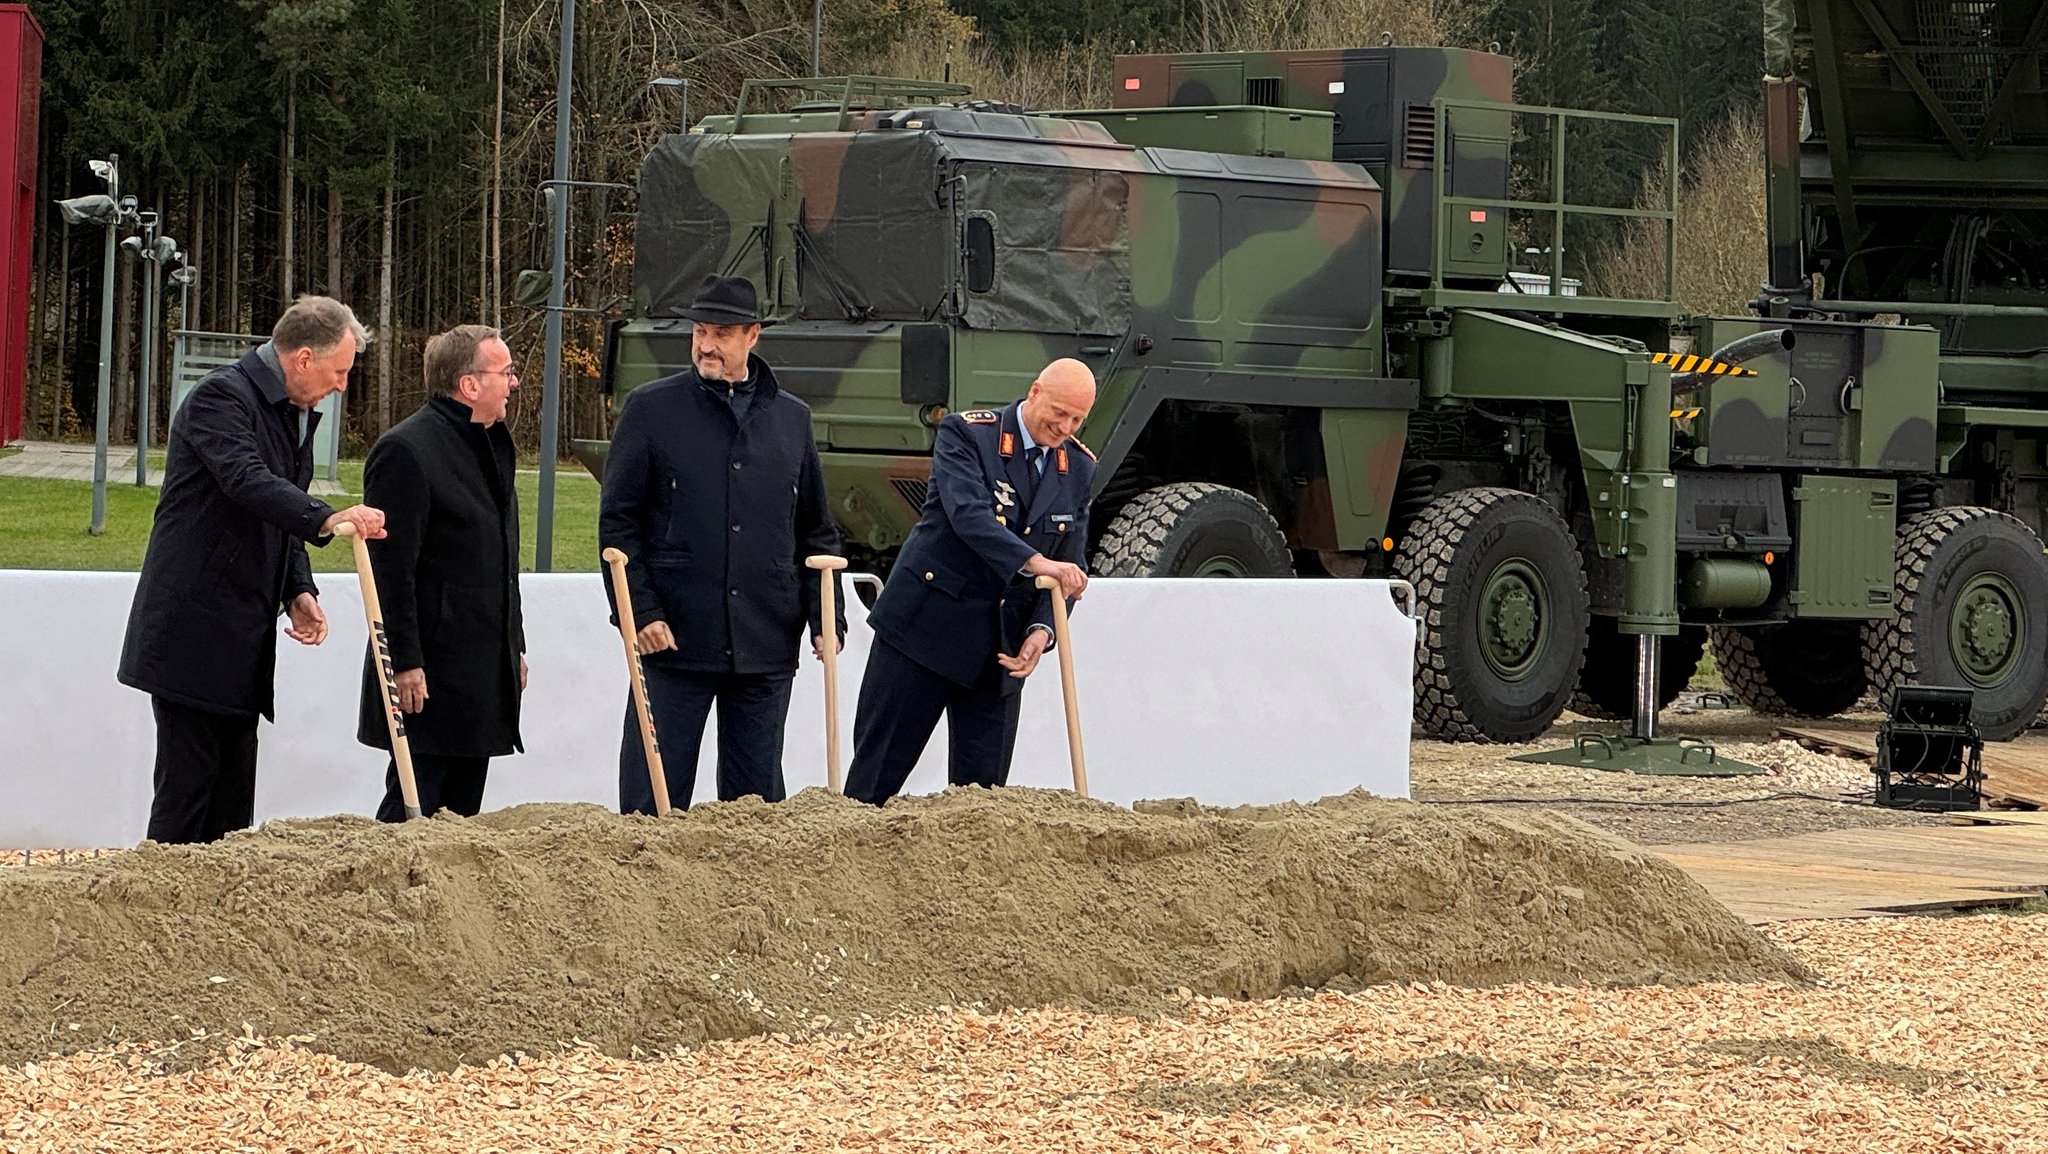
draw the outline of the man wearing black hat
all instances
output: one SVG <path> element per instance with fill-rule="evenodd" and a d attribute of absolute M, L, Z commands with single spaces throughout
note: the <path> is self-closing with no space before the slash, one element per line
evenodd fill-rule
<path fill-rule="evenodd" d="M 753 351 L 763 326 L 753 285 L 742 277 L 707 277 L 686 317 L 692 321 L 692 368 L 634 389 L 617 417 L 605 470 L 599 522 L 600 548 L 616 547 L 627 555 L 627 575 L 652 713 L 672 803 L 686 807 L 692 794 L 703 728 L 714 701 L 718 707 L 718 798 L 757 795 L 776 802 L 785 796 L 781 762 L 784 727 L 801 641 L 807 634 L 816 655 L 824 644 L 817 571 L 804 565 L 808 555 L 839 552 L 839 534 L 830 516 L 807 404 L 777 387 L 773 372 Z M 622 812 L 653 813 L 652 792 L 631 699 L 627 702 L 619 772 Z M 842 614 L 830 643 L 841 645 L 845 628 Z"/>

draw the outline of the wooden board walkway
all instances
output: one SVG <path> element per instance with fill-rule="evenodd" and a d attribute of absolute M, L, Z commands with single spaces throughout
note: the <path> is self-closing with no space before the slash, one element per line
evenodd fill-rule
<path fill-rule="evenodd" d="M 1982 758 L 1985 779 L 1984 788 L 1987 801 L 1995 805 L 2000 804 L 2048 808 L 2048 732 L 2025 734 L 2009 742 L 1986 742 Z M 1777 726 L 1775 733 L 1821 751 L 1875 761 L 1875 730 L 1820 725 Z"/>
<path fill-rule="evenodd" d="M 1651 846 L 1647 848 L 1682 868 L 1733 912 L 1751 922 L 1871 916 L 2012 905 L 2048 894 L 2048 814 L 1985 812 L 1955 816 L 1956 824 L 1942 827 L 1910 826 L 1839 830 L 1758 841 Z"/>

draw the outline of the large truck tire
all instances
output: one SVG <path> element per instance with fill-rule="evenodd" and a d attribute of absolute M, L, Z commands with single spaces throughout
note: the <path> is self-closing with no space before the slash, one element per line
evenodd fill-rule
<path fill-rule="evenodd" d="M 1277 522 L 1256 498 L 1240 490 L 1208 482 L 1177 482 L 1145 490 L 1126 503 L 1114 516 L 1095 549 L 1094 571 L 1103 577 L 1293 577 L 1292 556 Z"/>
<path fill-rule="evenodd" d="M 1910 683 L 1973 689 L 1973 720 L 1985 740 L 2007 740 L 2021 733 L 2041 712 L 2048 685 L 2048 561 L 2039 538 L 2019 519 L 1990 508 L 1962 506 L 1925 511 L 1903 522 L 1898 533 L 1895 585 L 1896 617 L 1869 625 L 1863 650 L 1869 681 L 1888 711 L 1893 689 Z"/>
<path fill-rule="evenodd" d="M 1430 736 L 1449 741 L 1528 742 L 1545 731 L 1571 700 L 1583 661 L 1589 606 L 1579 548 L 1563 519 L 1543 499 L 1514 489 L 1485 487 L 1461 490 L 1430 501 L 1410 524 L 1393 563 L 1397 574 L 1415 586 L 1423 626 L 1417 659 L 1415 720 Z"/>
<path fill-rule="evenodd" d="M 1619 632 L 1614 617 L 1595 615 L 1591 620 L 1578 686 L 1569 707 L 1578 714 L 1604 720 L 1632 720 L 1634 713 L 1638 636 Z M 1706 627 L 1682 624 L 1679 634 L 1659 638 L 1659 661 L 1658 710 L 1668 707 L 1685 690 L 1697 669 L 1706 643 Z"/>
<path fill-rule="evenodd" d="M 1749 708 L 1761 714 L 1815 718 L 1831 716 L 1852 707 L 1868 688 L 1861 657 L 1863 623 L 1855 620 L 1794 620 L 1782 623 L 1748 626 L 1710 626 L 1709 644 L 1720 673 L 1732 693 Z"/>

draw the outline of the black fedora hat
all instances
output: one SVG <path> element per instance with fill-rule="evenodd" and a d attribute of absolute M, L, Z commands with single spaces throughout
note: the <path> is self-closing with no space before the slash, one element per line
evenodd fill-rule
<path fill-rule="evenodd" d="M 759 316 L 756 289 L 746 278 L 711 275 L 704 279 L 691 306 L 680 311 L 680 315 L 694 321 L 715 324 L 772 324 Z"/>

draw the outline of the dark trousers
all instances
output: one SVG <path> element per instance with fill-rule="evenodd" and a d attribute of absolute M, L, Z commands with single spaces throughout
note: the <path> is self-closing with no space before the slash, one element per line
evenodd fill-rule
<path fill-rule="evenodd" d="M 465 816 L 475 817 L 480 810 L 485 789 L 489 758 L 438 755 L 415 752 L 412 757 L 415 780 L 422 816 L 430 816 L 444 808 Z M 406 817 L 395 757 L 387 763 L 386 791 L 376 815 L 381 822 L 403 822 Z"/>
<path fill-rule="evenodd" d="M 1004 693 L 1004 671 L 992 660 L 973 686 L 963 686 L 930 671 L 879 637 L 874 640 L 859 695 L 854 732 L 854 756 L 848 771 L 845 794 L 878 806 L 899 792 L 922 754 L 942 714 L 949 724 L 948 780 L 951 785 L 1005 785 L 1012 760 L 1022 696 L 1021 690 Z"/>
<path fill-rule="evenodd" d="M 232 830 L 247 828 L 252 822 L 257 750 L 257 715 L 223 714 L 189 707 L 152 695 L 157 731 L 154 789 L 147 837 L 164 844 L 214 842 Z"/>
<path fill-rule="evenodd" d="M 724 802 L 753 794 L 773 803 L 786 798 L 782 764 L 784 733 L 794 674 L 709 674 L 670 669 L 658 661 L 643 661 L 649 703 L 672 807 L 682 809 L 690 806 L 705 724 L 715 701 L 718 715 L 717 797 Z M 628 693 L 620 757 L 620 812 L 654 814 L 655 806 L 637 712 Z"/>

